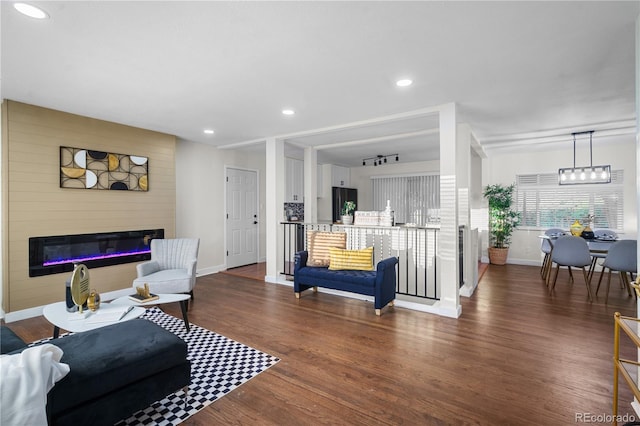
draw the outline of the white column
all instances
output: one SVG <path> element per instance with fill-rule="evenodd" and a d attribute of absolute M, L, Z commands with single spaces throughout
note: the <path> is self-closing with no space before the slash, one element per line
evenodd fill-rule
<path fill-rule="evenodd" d="M 470 126 L 467 124 L 459 124 L 457 127 L 457 168 L 456 168 L 458 199 L 458 226 L 465 226 L 463 245 L 463 253 L 464 257 L 463 264 L 465 286 L 460 290 L 464 296 L 470 296 L 475 288 L 477 283 L 477 255 L 471 248 L 475 246 L 471 240 L 471 145 L 472 135 Z"/>
<path fill-rule="evenodd" d="M 266 274 L 265 281 L 272 282 L 277 282 L 279 274 L 279 268 L 282 268 L 283 262 L 283 249 L 281 241 L 282 226 L 280 223 L 283 218 L 285 183 L 285 170 L 284 141 L 269 137 L 266 141 L 266 180 L 265 184 L 267 197 L 265 201 L 266 233 Z"/>
<path fill-rule="evenodd" d="M 457 195 L 457 169 L 456 106 L 453 102 L 442 106 L 439 115 L 440 137 L 440 163 L 441 225 L 439 245 L 438 249 L 440 261 L 440 283 L 441 293 L 439 310 L 442 315 L 457 318 L 461 313 L 461 307 L 459 299 L 458 274 L 458 228 Z"/>
<path fill-rule="evenodd" d="M 317 223 L 317 150 L 311 146 L 304 149 L 304 219 L 305 223 Z"/>

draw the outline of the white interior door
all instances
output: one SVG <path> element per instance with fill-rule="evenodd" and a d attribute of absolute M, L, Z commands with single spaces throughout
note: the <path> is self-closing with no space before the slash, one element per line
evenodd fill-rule
<path fill-rule="evenodd" d="M 258 230 L 257 187 L 257 172 L 246 170 L 228 168 L 226 179 L 226 205 L 227 211 L 226 230 L 227 240 L 226 245 L 227 255 L 226 264 L 227 268 L 231 268 L 258 262 Z"/>

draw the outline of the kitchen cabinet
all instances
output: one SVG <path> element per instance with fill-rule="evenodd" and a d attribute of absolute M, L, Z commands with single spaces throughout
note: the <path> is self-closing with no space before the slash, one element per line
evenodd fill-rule
<path fill-rule="evenodd" d="M 332 187 L 348 187 L 350 184 L 350 169 L 346 167 L 331 165 L 332 181 Z"/>
<path fill-rule="evenodd" d="M 287 157 L 285 164 L 286 183 L 285 194 L 285 202 L 304 203 L 304 161 Z"/>

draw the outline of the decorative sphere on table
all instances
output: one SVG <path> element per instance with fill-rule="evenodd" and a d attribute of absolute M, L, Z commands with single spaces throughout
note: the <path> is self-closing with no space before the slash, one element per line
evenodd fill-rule
<path fill-rule="evenodd" d="M 89 309 L 93 312 L 99 309 L 101 299 L 99 293 L 94 289 L 92 289 L 88 297 L 87 301 L 87 305 Z"/>

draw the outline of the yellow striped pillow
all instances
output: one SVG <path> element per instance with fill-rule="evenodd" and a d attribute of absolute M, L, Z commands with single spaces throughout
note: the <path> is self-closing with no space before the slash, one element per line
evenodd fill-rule
<path fill-rule="evenodd" d="M 374 269 L 373 260 L 373 247 L 369 247 L 361 250 L 347 250 L 335 248 L 329 248 L 330 260 L 329 270 L 359 270 L 370 271 Z"/>
<path fill-rule="evenodd" d="M 333 232 L 311 231 L 307 231 L 307 245 L 308 255 L 307 266 L 314 267 L 324 267 L 329 266 L 330 260 L 329 251 L 329 247 L 346 248 L 346 232 Z"/>

